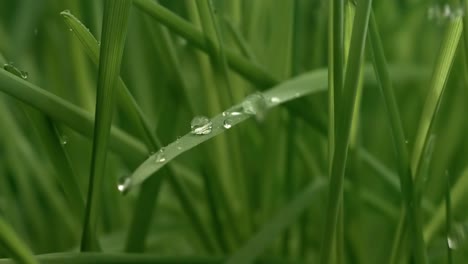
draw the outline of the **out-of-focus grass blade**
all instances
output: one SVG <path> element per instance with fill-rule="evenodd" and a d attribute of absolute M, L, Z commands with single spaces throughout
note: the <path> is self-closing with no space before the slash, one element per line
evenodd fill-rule
<path fill-rule="evenodd" d="M 98 250 L 99 246 L 96 242 L 96 230 L 99 212 L 99 195 L 101 192 L 101 183 L 105 170 L 106 155 L 114 108 L 114 89 L 119 75 L 128 24 L 128 19 L 131 6 L 131 0 L 106 0 L 105 5 L 103 20 L 102 41 L 98 77 L 95 122 L 90 175 L 86 209 L 81 247 L 82 251 Z"/>
<path fill-rule="evenodd" d="M 429 93 L 425 102 L 416 137 L 411 162 L 410 164 L 412 173 L 415 175 L 419 175 L 420 164 L 421 164 L 424 157 L 423 153 L 429 142 L 429 136 L 434 124 L 434 120 L 441 101 L 450 70 L 454 60 L 454 56 L 456 52 L 462 31 L 462 21 L 461 17 L 457 17 L 449 21 L 443 37 L 442 42 L 430 83 Z M 395 236 L 396 247 L 398 247 L 398 241 L 401 241 L 405 234 L 397 233 L 396 238 Z M 412 227 L 413 228 L 418 228 L 417 233 L 421 232 L 421 236 L 424 236 L 422 230 L 419 230 L 420 226 Z M 418 245 L 420 256 L 423 250 L 422 245 Z M 418 244 L 424 243 L 423 238 L 418 236 L 419 241 Z M 404 222 L 405 215 L 401 215 L 400 222 Z M 412 217 L 418 217 L 418 214 L 417 214 Z"/>
<path fill-rule="evenodd" d="M 6 71 L 0 69 L 0 90 L 37 109 L 50 117 L 55 121 L 63 123 L 79 133 L 89 138 L 92 138 L 94 121 L 93 115 L 53 94 L 14 75 Z M 142 143 L 118 128 L 114 127 L 111 132 L 111 136 L 110 147 L 127 161 L 132 164 L 139 162 L 147 156 L 147 151 Z"/>
<path fill-rule="evenodd" d="M 392 130 L 393 142 L 396 151 L 398 174 L 400 178 L 400 183 L 404 202 L 409 221 L 412 226 L 414 243 L 415 255 L 417 263 L 427 263 L 424 242 L 422 236 L 422 230 L 421 223 L 418 222 L 419 203 L 415 203 L 416 196 L 414 188 L 412 173 L 410 166 L 409 156 L 406 144 L 406 140 L 397 104 L 393 90 L 392 83 L 388 69 L 387 64 L 374 15 L 371 14 L 369 37 L 373 53 L 374 67 L 380 83 L 380 87 L 383 95 Z M 394 251 L 392 255 L 397 254 Z M 396 244 L 398 249 L 398 244 Z"/>
<path fill-rule="evenodd" d="M 231 128 L 253 116 L 244 113 L 242 103 L 230 108 L 223 113 L 216 116 L 211 119 L 212 127 L 211 133 L 204 135 L 196 135 L 189 133 L 170 144 L 149 158 L 135 170 L 131 177 L 131 181 L 128 188 L 138 185 L 177 156 L 206 141 L 226 131 L 225 125 L 225 121 L 229 122 Z M 316 92 L 324 91 L 327 85 L 326 81 L 327 75 L 326 70 L 322 69 L 298 77 L 285 82 L 267 91 L 261 95 L 262 104 L 266 104 L 267 109 L 272 108 L 282 103 Z M 161 155 L 164 155 L 164 160 L 160 163 Z"/>
<path fill-rule="evenodd" d="M 91 263 L 100 264 L 220 264 L 225 262 L 226 258 L 221 256 L 205 257 L 190 256 L 184 257 L 162 257 L 158 255 L 144 254 L 101 253 L 53 253 L 51 254 L 38 255 L 37 258 L 41 263 L 58 264 L 87 264 Z M 264 258 L 255 262 L 259 264 L 299 264 L 303 262 L 291 261 L 279 258 Z M 0 264 L 15 264 L 16 262 L 11 259 L 0 259 Z"/>
<path fill-rule="evenodd" d="M 47 117 L 34 111 L 28 105 L 22 108 L 25 110 L 26 114 L 35 127 L 41 139 L 50 159 L 54 164 L 58 177 L 58 181 L 61 185 L 64 191 L 69 204 L 74 212 L 76 217 L 82 218 L 84 211 L 84 201 L 82 193 L 79 187 L 78 181 L 72 168 L 67 154 L 62 144 L 61 145 L 62 140 L 57 133 L 57 130 L 52 121 Z M 6 61 L 2 54 L 0 54 L 0 64 L 4 64 Z M 20 72 L 18 77 L 22 77 Z"/>
<path fill-rule="evenodd" d="M 415 171 L 422 156 L 423 149 L 429 137 L 428 133 L 438 106 L 440 103 L 449 74 L 454 60 L 454 56 L 456 52 L 462 31 L 462 21 L 461 16 L 448 21 L 448 24 L 443 37 L 440 51 L 439 51 L 435 66 L 430 83 L 429 92 L 425 102 L 419 125 L 412 156 L 411 165 L 412 170 Z"/>
<path fill-rule="evenodd" d="M 123 106 L 127 112 L 132 114 L 134 120 L 132 120 L 135 125 L 141 125 L 145 137 L 154 150 L 159 143 L 151 131 L 153 131 L 143 112 L 134 98 L 121 78 L 119 76 L 117 83 L 117 101 Z M 98 42 L 91 33 L 71 12 L 67 10 L 60 13 L 66 23 L 80 42 L 93 63 L 98 67 L 99 61 L 99 46 Z"/>
<path fill-rule="evenodd" d="M 465 168 L 461 175 L 457 181 L 452 187 L 450 191 L 451 203 L 451 207 L 452 212 L 458 212 L 463 209 L 463 204 L 468 198 L 467 188 L 468 186 L 468 168 Z M 424 229 L 424 237 L 428 244 L 429 243 L 434 240 L 435 236 L 441 231 L 445 224 L 446 206 L 445 202 L 443 200 L 435 212 L 430 220 L 426 225 Z"/>
<path fill-rule="evenodd" d="M 28 107 L 26 111 L 29 117 L 36 129 L 43 144 L 44 148 L 47 152 L 50 160 L 52 161 L 58 177 L 57 181 L 61 184 L 71 210 L 75 212 L 75 216 L 81 219 L 84 216 L 85 206 L 83 194 L 79 187 L 79 181 L 71 165 L 68 154 L 63 146 L 67 144 L 65 139 L 58 132 L 51 119 L 39 113 Z"/>
<path fill-rule="evenodd" d="M 193 45 L 201 50 L 206 52 L 215 57 L 217 57 L 216 50 L 210 49 L 207 37 L 188 22 L 173 13 L 155 2 L 150 0 L 134 0 L 135 6 L 147 13 L 159 22 L 166 26 L 173 31 L 187 39 Z M 226 50 L 226 58 L 228 65 L 247 79 L 251 81 L 255 84 L 265 88 L 275 85 L 277 82 L 273 77 L 258 66 L 252 63 L 233 52 Z"/>
<path fill-rule="evenodd" d="M 272 218 L 269 222 L 265 223 L 255 235 L 242 247 L 229 258 L 224 264 L 252 263 L 274 239 L 279 235 L 289 226 L 296 221 L 300 214 L 306 210 L 308 206 L 312 203 L 319 189 L 327 183 L 323 180 L 319 180 L 310 184 L 299 194 Z"/>
<path fill-rule="evenodd" d="M 344 86 L 339 108 L 339 113 L 334 113 L 338 118 L 335 123 L 338 127 L 335 127 L 336 134 L 330 180 L 329 198 L 321 249 L 320 263 L 330 263 L 332 257 L 334 236 L 335 238 L 340 203 L 343 192 L 344 173 L 346 164 L 351 128 L 353 114 L 357 97 L 357 92 L 362 64 L 368 24 L 371 8 L 372 0 L 363 0 L 357 5 L 350 46 L 350 48 L 353 52 L 349 55 L 344 82 Z"/>
<path fill-rule="evenodd" d="M 452 227 L 452 218 L 451 197 L 450 188 L 451 190 L 450 183 L 450 179 L 447 171 L 446 175 L 446 179 L 445 198 L 445 204 L 446 208 L 445 212 L 446 214 L 445 220 L 447 243 L 447 264 L 452 264 L 452 251 L 450 243 L 450 238 Z"/>
<path fill-rule="evenodd" d="M 14 260 L 18 262 L 18 263 L 33 264 L 37 263 L 36 259 L 28 247 L 21 242 L 12 228 L 0 217 L 0 246 L 2 246 Z"/>

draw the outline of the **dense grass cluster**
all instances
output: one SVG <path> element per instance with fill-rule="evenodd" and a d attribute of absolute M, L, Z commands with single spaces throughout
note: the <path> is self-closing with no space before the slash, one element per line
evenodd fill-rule
<path fill-rule="evenodd" d="M 425 1 L 421 0 L 376 1 L 368 0 L 229 0 L 23 0 L 0 2 L 0 84 L 0 263 L 338 263 L 465 263 L 468 258 L 468 182 L 466 101 L 468 82 L 468 0 Z"/>

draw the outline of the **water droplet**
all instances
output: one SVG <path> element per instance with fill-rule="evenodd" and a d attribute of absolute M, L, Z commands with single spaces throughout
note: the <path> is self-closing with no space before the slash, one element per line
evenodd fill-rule
<path fill-rule="evenodd" d="M 229 115 L 229 112 L 225 111 L 222 113 L 223 118 L 224 117 L 225 117 Z"/>
<path fill-rule="evenodd" d="M 427 16 L 429 20 L 431 20 L 435 21 L 440 24 L 445 21 L 448 20 L 453 20 L 459 17 L 465 16 L 464 15 L 464 10 L 462 5 L 452 4 L 446 4 L 442 5 L 438 4 L 436 4 L 429 7 L 428 6 Z"/>
<path fill-rule="evenodd" d="M 178 151 L 179 150 L 182 150 L 182 147 L 181 146 L 177 146 Z"/>
<path fill-rule="evenodd" d="M 232 126 L 232 120 L 230 119 L 225 119 L 223 122 L 223 127 L 227 129 L 231 128 Z"/>
<path fill-rule="evenodd" d="M 128 191 L 130 187 L 131 182 L 131 178 L 127 176 L 122 176 L 124 177 L 119 178 L 117 187 L 118 191 L 122 193 L 122 194 L 126 194 Z"/>
<path fill-rule="evenodd" d="M 19 69 L 10 62 L 11 63 L 4 64 L 3 68 L 7 71 L 25 80 L 28 78 L 28 73 Z"/>
<path fill-rule="evenodd" d="M 74 30 L 71 28 L 69 28 L 69 31 L 72 32 Z"/>
<path fill-rule="evenodd" d="M 280 101 L 281 100 L 277 97 L 271 97 L 270 100 L 271 103 L 279 103 Z"/>
<path fill-rule="evenodd" d="M 267 107 L 264 96 L 260 93 L 254 93 L 254 94 L 247 96 L 243 102 L 242 105 L 244 113 L 252 115 L 263 115 Z"/>
<path fill-rule="evenodd" d="M 203 116 L 197 116 L 193 118 L 191 122 L 191 133 L 197 135 L 206 135 L 212 132 L 212 122 L 207 117 Z"/>
<path fill-rule="evenodd" d="M 449 234 L 447 238 L 447 244 L 449 247 L 449 248 L 453 250 L 459 248 L 462 243 L 464 242 L 465 238 L 465 231 L 464 226 L 460 224 L 455 224 L 457 225 L 454 225 L 452 230 Z"/>
<path fill-rule="evenodd" d="M 66 145 L 68 142 L 68 137 L 65 135 L 64 134 L 61 138 L 61 143 L 62 145 Z"/>
<path fill-rule="evenodd" d="M 405 140 L 405 144 L 408 144 L 410 142 L 407 140 Z"/>
<path fill-rule="evenodd" d="M 156 163 L 162 163 L 166 161 L 165 150 L 166 149 L 162 148 L 155 154 L 155 159 Z"/>

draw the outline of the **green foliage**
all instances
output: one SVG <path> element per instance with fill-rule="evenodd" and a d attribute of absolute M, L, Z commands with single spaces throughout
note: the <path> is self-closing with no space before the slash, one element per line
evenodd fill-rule
<path fill-rule="evenodd" d="M 5 65 L 0 77 L 0 263 L 388 263 L 464 263 L 468 255 L 468 215 L 466 211 L 468 179 L 465 101 L 468 82 L 468 35 L 462 28 L 468 24 L 466 1 L 402 1 L 340 0 L 252 1 L 86 0 L 0 1 L 0 63 Z M 204 123 L 191 128 L 191 120 L 198 115 Z"/>

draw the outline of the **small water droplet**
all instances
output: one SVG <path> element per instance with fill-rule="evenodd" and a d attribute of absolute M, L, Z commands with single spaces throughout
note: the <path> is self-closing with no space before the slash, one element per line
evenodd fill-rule
<path fill-rule="evenodd" d="M 244 113 L 252 115 L 263 115 L 267 107 L 264 96 L 260 93 L 254 93 L 254 94 L 247 96 L 243 102 L 242 101 L 242 105 Z"/>
<path fill-rule="evenodd" d="M 66 145 L 68 142 L 68 137 L 65 135 L 64 134 L 61 138 L 61 143 L 62 145 Z"/>
<path fill-rule="evenodd" d="M 225 111 L 222 113 L 223 118 L 224 117 L 225 117 L 229 115 L 229 112 Z"/>
<path fill-rule="evenodd" d="M 165 148 L 161 148 L 155 155 L 155 159 L 156 163 L 162 163 L 166 161 L 165 150 Z"/>
<path fill-rule="evenodd" d="M 408 144 L 410 142 L 407 140 L 405 140 L 405 144 Z"/>
<path fill-rule="evenodd" d="M 177 146 L 178 151 L 179 150 L 182 150 L 182 147 L 181 146 Z"/>
<path fill-rule="evenodd" d="M 197 135 L 206 135 L 212 132 L 212 122 L 207 117 L 203 116 L 197 116 L 193 118 L 191 122 L 191 133 Z"/>
<path fill-rule="evenodd" d="M 101 42 L 99 41 L 97 41 L 98 46 L 102 45 L 101 44 Z"/>
<path fill-rule="evenodd" d="M 454 225 L 452 230 L 449 234 L 447 238 L 447 245 L 448 245 L 450 249 L 454 250 L 460 247 L 460 245 L 464 242 L 465 238 L 465 231 L 464 226 L 460 224 L 455 224 L 457 225 Z"/>
<path fill-rule="evenodd" d="M 4 64 L 3 68 L 7 71 L 25 80 L 28 78 L 28 73 L 19 69 L 10 62 L 11 63 Z"/>
<path fill-rule="evenodd" d="M 122 193 L 122 194 L 126 194 L 128 191 L 130 187 L 131 182 L 131 178 L 127 176 L 124 176 L 119 178 L 117 187 L 118 191 Z"/>
<path fill-rule="evenodd" d="M 74 30 L 71 28 L 69 28 L 69 31 L 72 32 Z"/>
<path fill-rule="evenodd" d="M 279 103 L 280 101 L 281 100 L 277 97 L 271 97 L 270 100 L 271 103 Z"/>
<path fill-rule="evenodd" d="M 223 122 L 223 127 L 227 129 L 231 128 L 232 126 L 232 120 L 228 118 L 227 120 L 226 118 Z"/>

